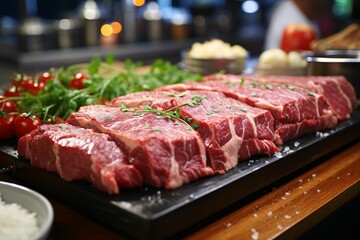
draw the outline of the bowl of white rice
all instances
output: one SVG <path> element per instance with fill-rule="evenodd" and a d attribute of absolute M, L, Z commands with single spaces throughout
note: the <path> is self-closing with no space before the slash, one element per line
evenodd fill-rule
<path fill-rule="evenodd" d="M 49 234 L 53 221 L 54 214 L 53 209 L 49 201 L 42 195 L 28 188 L 16 184 L 0 181 L 0 239 L 15 240 L 45 240 Z"/>

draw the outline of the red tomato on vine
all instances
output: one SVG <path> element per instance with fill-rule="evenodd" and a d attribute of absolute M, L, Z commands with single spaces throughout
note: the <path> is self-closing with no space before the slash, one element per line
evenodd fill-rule
<path fill-rule="evenodd" d="M 17 115 L 14 121 L 14 127 L 16 136 L 21 137 L 35 129 L 42 124 L 41 120 L 35 115 L 23 114 Z"/>

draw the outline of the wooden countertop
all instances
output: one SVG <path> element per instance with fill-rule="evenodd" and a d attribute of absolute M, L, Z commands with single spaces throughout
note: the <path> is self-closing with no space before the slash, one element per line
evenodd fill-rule
<path fill-rule="evenodd" d="M 192 231 L 181 238 L 190 239 L 273 239 L 279 237 L 286 239 L 292 239 L 301 235 L 352 198 L 360 193 L 360 141 L 358 140 L 343 148 L 318 164 L 303 171 L 280 183 L 270 191 L 246 203 L 220 214 L 208 224 Z M 49 240 L 66 239 L 125 239 L 122 235 L 80 214 L 75 210 L 54 199 L 49 198 L 53 206 L 55 217 Z M 0 174 L 0 180 L 9 181 L 15 181 L 4 174 Z"/>

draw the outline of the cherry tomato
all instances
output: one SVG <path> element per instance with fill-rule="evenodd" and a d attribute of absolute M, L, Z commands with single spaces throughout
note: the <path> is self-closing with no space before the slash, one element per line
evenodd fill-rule
<path fill-rule="evenodd" d="M 35 115 L 21 114 L 17 116 L 16 117 L 14 121 L 14 127 L 16 136 L 21 137 L 35 129 L 42 124 L 41 120 Z"/>
<path fill-rule="evenodd" d="M 4 91 L 3 95 L 6 97 L 18 97 L 22 94 L 21 93 L 16 86 L 11 86 L 10 88 Z"/>
<path fill-rule="evenodd" d="M 286 26 L 283 33 L 280 48 L 285 51 L 288 52 L 293 51 L 310 50 L 310 45 L 312 41 L 316 40 L 317 36 L 317 35 L 314 29 L 310 26 L 306 24 L 302 23 L 291 23 Z"/>
<path fill-rule="evenodd" d="M 0 110 L 3 110 L 1 111 L 9 113 L 12 112 L 16 112 L 17 108 L 16 110 L 16 105 L 14 101 L 10 99 L 5 98 L 7 97 L 0 96 Z"/>
<path fill-rule="evenodd" d="M 39 83 L 42 83 L 46 85 L 46 82 L 54 78 L 54 76 L 49 72 L 45 72 L 41 74 L 39 78 Z"/>
<path fill-rule="evenodd" d="M 45 87 L 45 83 L 41 82 L 35 82 L 31 80 L 27 81 L 24 85 L 25 91 L 33 95 L 37 95 L 39 91 L 43 89 Z"/>
<path fill-rule="evenodd" d="M 15 75 L 12 80 L 12 85 L 20 89 L 22 89 L 31 78 L 29 75 L 25 74 L 22 74 L 19 73 L 15 74 Z"/>
<path fill-rule="evenodd" d="M 87 79 L 87 77 L 81 73 L 77 73 L 74 78 L 70 80 L 69 84 L 70 88 L 77 89 L 83 89 L 84 87 L 84 83 Z"/>
<path fill-rule="evenodd" d="M 13 138 L 15 135 L 14 124 L 14 120 L 15 116 L 13 114 L 9 114 L 7 115 L 2 112 L 0 112 L 0 140 L 7 140 Z"/>

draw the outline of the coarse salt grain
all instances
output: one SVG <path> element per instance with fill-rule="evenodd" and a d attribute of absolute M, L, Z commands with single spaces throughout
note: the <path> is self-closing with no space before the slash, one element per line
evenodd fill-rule
<path fill-rule="evenodd" d="M 255 230 L 257 229 L 251 229 L 252 233 L 252 238 L 253 240 L 257 240 L 259 237 L 259 233 Z"/>
<path fill-rule="evenodd" d="M 29 239 L 33 236 L 39 231 L 36 218 L 36 213 L 31 213 L 26 209 L 16 203 L 6 203 L 2 200 L 0 192 L 0 239 L 25 240 Z"/>
<path fill-rule="evenodd" d="M 286 146 L 283 151 L 284 152 L 289 152 L 290 150 L 291 149 L 287 146 Z"/>

